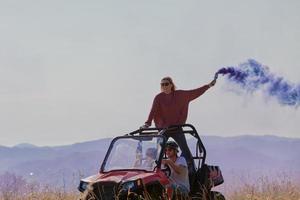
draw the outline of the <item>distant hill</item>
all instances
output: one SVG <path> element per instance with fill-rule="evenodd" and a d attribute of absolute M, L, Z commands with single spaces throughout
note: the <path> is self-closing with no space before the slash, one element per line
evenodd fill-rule
<path fill-rule="evenodd" d="M 0 174 L 9 171 L 21 175 L 30 180 L 42 181 L 50 184 L 75 186 L 81 177 L 97 173 L 111 139 L 109 138 L 92 141 L 79 143 L 70 145 L 50 147 L 39 147 L 28 144 L 23 144 L 12 147 L 8 147 L 0 146 Z M 267 174 L 274 174 L 284 172 L 288 172 L 290 176 L 294 176 L 294 174 L 298 174 L 300 179 L 300 139 L 287 138 L 272 136 L 241 136 L 231 137 L 203 136 L 202 139 L 207 151 L 207 163 L 220 166 L 226 180 L 231 180 L 233 176 L 240 176 L 238 174 L 256 172 L 254 177 Z"/>
<path fill-rule="evenodd" d="M 38 147 L 29 143 L 21 143 L 19 144 L 14 146 L 14 147 L 21 148 L 34 148 Z"/>

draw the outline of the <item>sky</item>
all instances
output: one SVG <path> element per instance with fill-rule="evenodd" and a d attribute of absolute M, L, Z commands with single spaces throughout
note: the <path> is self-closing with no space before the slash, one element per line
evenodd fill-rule
<path fill-rule="evenodd" d="M 277 0 L 227 1 L 171 0 L 155 1 L 133 0 L 111 1 L 91 0 L 87 1 L 69 0 L 36 1 L 0 0 L 0 145 L 11 146 L 21 143 L 30 143 L 41 146 L 48 145 L 61 145 L 121 135 L 136 129 L 144 123 L 148 115 L 154 96 L 160 92 L 160 79 L 165 76 L 172 76 L 179 89 L 194 89 L 210 82 L 218 69 L 222 67 L 236 65 L 252 58 L 268 66 L 272 72 L 284 77 L 294 83 L 299 83 L 300 65 L 300 2 L 296 0 L 282 1 Z M 267 99 L 259 92 L 249 95 L 238 95 L 231 91 L 231 86 L 220 76 L 216 85 L 190 104 L 188 122 L 194 124 L 201 135 L 233 136 L 246 134 L 255 135 L 269 134 L 286 137 L 300 137 L 300 109 L 280 105 L 272 99 Z"/>

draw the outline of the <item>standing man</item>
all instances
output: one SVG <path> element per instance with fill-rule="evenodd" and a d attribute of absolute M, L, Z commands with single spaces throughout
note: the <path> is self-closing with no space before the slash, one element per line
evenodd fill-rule
<path fill-rule="evenodd" d="M 164 77 L 161 81 L 160 85 L 161 87 L 161 92 L 154 98 L 152 107 L 147 120 L 141 128 L 145 128 L 150 127 L 153 119 L 157 128 L 166 128 L 172 125 L 180 125 L 185 124 L 187 119 L 188 113 L 188 107 L 190 102 L 200 96 L 204 93 L 210 88 L 214 86 L 216 82 L 216 80 L 211 81 L 210 83 L 199 88 L 191 90 L 176 90 L 176 87 L 171 77 Z M 165 133 L 167 137 L 172 137 L 177 143 L 181 149 L 183 153 L 183 155 L 187 161 L 190 169 L 194 169 L 193 159 L 187 144 L 185 136 L 180 131 L 182 130 L 179 130 Z"/>

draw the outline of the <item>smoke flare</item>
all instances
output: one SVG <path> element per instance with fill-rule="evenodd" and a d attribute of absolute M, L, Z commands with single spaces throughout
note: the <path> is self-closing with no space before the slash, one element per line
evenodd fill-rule
<path fill-rule="evenodd" d="M 281 77 L 277 76 L 269 71 L 269 68 L 266 66 L 261 64 L 253 59 L 250 59 L 246 62 L 241 64 L 236 67 L 230 67 L 222 68 L 217 71 L 215 75 L 215 79 L 217 79 L 219 74 L 226 75 L 227 79 L 231 82 L 240 86 L 240 87 L 248 92 L 253 92 L 258 90 L 262 90 L 265 95 L 270 96 L 276 98 L 281 105 L 285 105 L 298 107 L 300 104 L 300 84 L 297 85 L 285 80 Z"/>

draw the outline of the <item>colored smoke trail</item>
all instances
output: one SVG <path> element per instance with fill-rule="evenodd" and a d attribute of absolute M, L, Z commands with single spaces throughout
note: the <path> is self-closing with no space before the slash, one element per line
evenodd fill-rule
<path fill-rule="evenodd" d="M 261 64 L 253 59 L 250 59 L 246 62 L 241 64 L 236 67 L 230 67 L 222 68 L 215 73 L 215 79 L 217 79 L 219 74 L 226 75 L 229 81 L 233 83 L 238 85 L 248 92 L 253 92 L 257 90 L 262 90 L 265 95 L 270 96 L 276 98 L 281 105 L 295 106 L 296 107 L 300 105 L 300 84 L 297 85 L 285 80 L 281 77 L 277 76 L 270 72 L 268 67 Z"/>

